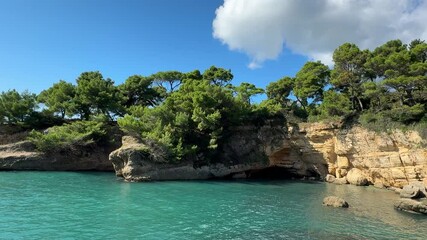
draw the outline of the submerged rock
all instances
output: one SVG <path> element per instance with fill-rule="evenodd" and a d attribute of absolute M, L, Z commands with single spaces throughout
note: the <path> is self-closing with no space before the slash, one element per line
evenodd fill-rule
<path fill-rule="evenodd" d="M 400 196 L 403 198 L 414 198 L 412 199 L 426 197 L 427 195 L 426 188 L 423 182 L 412 182 L 408 185 L 404 186 L 400 192 Z"/>
<path fill-rule="evenodd" d="M 398 210 L 405 211 L 413 213 L 416 213 L 427 214 L 427 200 L 421 201 L 419 201 L 411 199 L 401 199 L 396 202 L 395 201 L 394 207 Z"/>
<path fill-rule="evenodd" d="M 348 208 L 349 206 L 349 204 L 343 199 L 336 196 L 328 196 L 323 199 L 323 205 L 326 206 L 330 206 L 338 208 L 339 207 L 344 208 Z"/>
<path fill-rule="evenodd" d="M 358 186 L 365 186 L 368 184 L 368 180 L 367 179 L 363 172 L 359 169 L 355 168 L 352 168 L 347 174 L 347 181 L 351 184 Z"/>

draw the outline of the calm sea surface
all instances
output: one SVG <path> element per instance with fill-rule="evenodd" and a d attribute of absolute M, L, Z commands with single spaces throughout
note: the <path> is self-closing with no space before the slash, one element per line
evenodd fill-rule
<path fill-rule="evenodd" d="M 427 239 L 427 217 L 394 211 L 392 204 L 399 197 L 395 193 L 370 187 L 341 186 L 330 184 L 311 182 L 279 181 L 186 181 L 139 183 L 125 183 L 115 177 L 113 173 L 35 172 L 0 172 L 0 239 L 338 239 Z M 322 198 L 329 195 L 335 195 L 345 198 L 350 204 L 350 209 L 338 209 L 322 207 Z"/>

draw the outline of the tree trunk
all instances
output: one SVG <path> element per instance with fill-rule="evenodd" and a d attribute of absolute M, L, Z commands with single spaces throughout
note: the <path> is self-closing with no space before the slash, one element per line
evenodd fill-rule
<path fill-rule="evenodd" d="M 363 111 L 364 110 L 363 105 L 361 101 L 357 96 L 356 98 L 359 104 L 361 111 Z"/>

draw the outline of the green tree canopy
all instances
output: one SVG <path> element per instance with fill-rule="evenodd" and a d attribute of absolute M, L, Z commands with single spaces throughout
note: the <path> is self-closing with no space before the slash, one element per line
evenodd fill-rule
<path fill-rule="evenodd" d="M 361 100 L 362 92 L 362 85 L 365 81 L 364 75 L 365 71 L 364 65 L 368 56 L 368 51 L 362 51 L 354 44 L 349 43 L 345 43 L 336 49 L 333 54 L 334 68 L 331 73 L 331 77 L 330 82 L 336 89 L 340 90 L 349 95 L 352 103 L 352 109 L 362 111 L 364 107 Z"/>
<path fill-rule="evenodd" d="M 294 79 L 289 77 L 285 77 L 275 82 L 271 82 L 266 88 L 266 92 L 268 99 L 271 99 L 278 103 L 282 105 L 282 107 L 287 107 L 290 101 L 289 96 L 292 91 L 294 84 Z"/>
<path fill-rule="evenodd" d="M 406 46 L 399 40 L 391 40 L 381 46 L 377 47 L 369 56 L 365 64 L 364 68 L 366 69 L 365 71 L 370 73 L 371 78 L 383 77 L 387 68 L 387 64 L 386 62 L 390 55 L 401 52 L 406 50 Z"/>
<path fill-rule="evenodd" d="M 307 99 L 311 99 L 315 102 L 322 101 L 323 97 L 323 90 L 327 83 L 330 73 L 330 69 L 319 61 L 315 62 L 307 62 L 302 68 L 296 75 L 294 83 L 293 91 L 299 102 L 304 106 L 307 104 Z"/>
<path fill-rule="evenodd" d="M 320 109 L 320 113 L 325 117 L 323 118 L 334 117 L 344 117 L 348 115 L 352 112 L 351 107 L 351 103 L 348 97 L 341 93 L 336 92 L 332 90 L 329 90 L 324 93 L 324 99 L 322 103 L 319 108 Z"/>
<path fill-rule="evenodd" d="M 251 104 L 251 97 L 255 96 L 256 95 L 264 93 L 264 90 L 260 88 L 257 88 L 254 84 L 243 82 L 238 86 L 233 88 L 236 93 L 237 97 L 237 99 L 249 105 Z"/>
<path fill-rule="evenodd" d="M 110 79 L 104 79 L 101 73 L 96 71 L 97 72 L 85 72 L 80 75 L 77 80 L 76 94 L 75 101 L 75 109 L 78 114 L 82 117 L 80 118 L 88 120 L 91 114 L 103 114 L 111 118 L 111 114 L 117 114 L 120 112 L 120 108 L 119 104 L 122 97 L 121 97 L 117 87 L 114 86 L 114 82 Z"/>
<path fill-rule="evenodd" d="M 202 76 L 203 76 L 203 79 L 207 80 L 216 85 L 220 86 L 224 86 L 228 83 L 233 79 L 233 75 L 231 72 L 231 70 L 226 70 L 222 68 L 214 67 L 216 66 L 212 66 L 204 72 Z"/>
<path fill-rule="evenodd" d="M 133 75 L 126 79 L 126 81 L 118 87 L 119 91 L 121 92 L 123 96 L 124 106 L 128 108 L 134 105 L 151 106 L 155 106 L 160 102 L 162 98 L 158 88 L 152 86 L 153 82 L 152 78 L 148 77 L 144 77 L 140 75 Z"/>
<path fill-rule="evenodd" d="M 50 112 L 57 113 L 61 116 L 63 120 L 66 115 L 71 116 L 75 113 L 72 111 L 73 107 L 73 100 L 75 96 L 75 86 L 63 80 L 58 81 L 60 82 L 54 84 L 53 86 L 48 89 L 41 92 L 37 98 L 38 101 L 45 104 Z"/>
<path fill-rule="evenodd" d="M 149 78 L 150 79 L 161 87 L 165 88 L 168 92 L 172 92 L 174 91 L 181 85 L 182 81 L 186 76 L 184 73 L 177 71 L 162 71 L 151 75 Z"/>
<path fill-rule="evenodd" d="M 180 87 L 166 98 L 164 102 L 155 108 L 139 107 L 133 107 L 130 114 L 118 120 L 119 125 L 125 130 L 130 131 L 138 130 L 144 138 L 154 140 L 159 143 L 168 148 L 176 159 L 180 159 L 184 157 L 204 155 L 205 157 L 218 148 L 219 141 L 223 135 L 223 131 L 229 127 L 242 122 L 242 116 L 250 111 L 250 107 L 233 97 L 233 92 L 227 87 L 218 85 L 218 79 L 214 81 L 210 78 L 206 78 L 200 79 L 196 71 L 191 74 L 187 74 Z M 247 90 L 259 91 L 248 86 Z M 195 79 L 190 77 L 195 75 Z"/>
<path fill-rule="evenodd" d="M 31 93 L 27 91 L 20 93 L 19 93 L 15 89 L 0 93 L 0 122 L 4 123 L 5 122 L 11 124 L 11 123 L 24 122 L 26 118 L 30 116 L 33 112 L 37 106 L 36 101 L 36 95 Z"/>

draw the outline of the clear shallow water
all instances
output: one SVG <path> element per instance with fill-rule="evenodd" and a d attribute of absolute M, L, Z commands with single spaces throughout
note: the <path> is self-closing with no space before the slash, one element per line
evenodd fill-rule
<path fill-rule="evenodd" d="M 343 186 L 321 183 L 282 181 L 190 181 L 139 183 L 125 183 L 115 177 L 113 173 L 36 172 L 0 172 L 0 239 L 111 239 L 115 238 L 132 239 L 335 239 L 427 239 L 427 217 L 394 211 L 392 204 L 399 197 L 392 192 L 368 187 Z M 323 196 L 336 195 L 345 198 L 350 204 L 350 209 L 335 209 L 321 206 Z"/>

